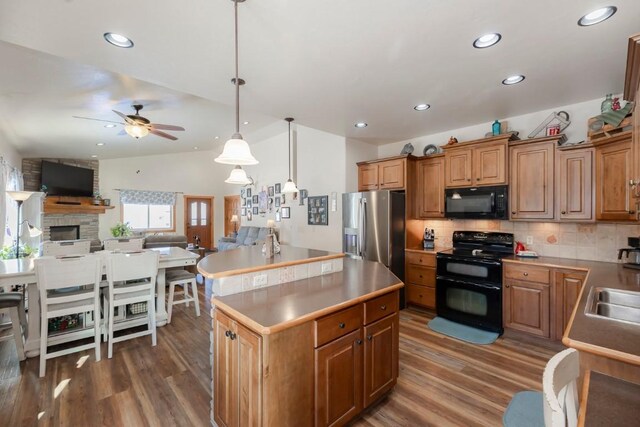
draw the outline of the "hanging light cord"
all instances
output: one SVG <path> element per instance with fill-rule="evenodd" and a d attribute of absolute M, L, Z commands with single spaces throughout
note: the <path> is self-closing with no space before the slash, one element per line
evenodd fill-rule
<path fill-rule="evenodd" d="M 291 121 L 288 121 L 288 137 L 289 141 L 288 141 L 289 161 L 289 165 L 288 163 L 289 169 L 289 180 L 291 180 Z"/>
<path fill-rule="evenodd" d="M 238 0 L 234 0 L 235 26 L 235 77 L 236 99 L 236 133 L 239 134 L 239 129 L 240 121 L 239 117 L 240 113 L 239 98 L 239 91 L 240 85 L 239 80 L 238 41 Z"/>

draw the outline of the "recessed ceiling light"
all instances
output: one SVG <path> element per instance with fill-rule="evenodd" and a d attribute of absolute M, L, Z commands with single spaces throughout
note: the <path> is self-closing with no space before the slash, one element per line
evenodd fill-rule
<path fill-rule="evenodd" d="M 97 143 L 96 146 L 103 146 L 106 144 L 102 142 L 99 143 Z"/>
<path fill-rule="evenodd" d="M 480 49 L 489 47 L 494 45 L 498 43 L 501 39 L 501 34 L 497 33 L 488 33 L 476 39 L 473 43 L 473 47 Z"/>
<path fill-rule="evenodd" d="M 508 77 L 502 81 L 502 84 L 507 85 L 513 85 L 522 82 L 525 78 L 525 76 L 521 75 L 513 75 Z"/>
<path fill-rule="evenodd" d="M 357 128 L 364 128 L 368 126 L 368 124 L 364 122 L 358 122 L 353 125 Z"/>
<path fill-rule="evenodd" d="M 243 125 L 247 125 L 251 122 L 248 121 L 245 121 L 244 120 Z"/>
<path fill-rule="evenodd" d="M 214 139 L 217 140 L 219 139 L 219 136 L 215 136 Z"/>
<path fill-rule="evenodd" d="M 196 146 L 192 148 L 195 150 L 198 150 L 198 147 Z"/>
<path fill-rule="evenodd" d="M 579 19 L 578 24 L 580 26 L 589 26 L 597 24 L 602 22 L 606 20 L 615 14 L 618 8 L 614 6 L 608 6 L 601 8 L 597 9 L 585 15 Z"/>
<path fill-rule="evenodd" d="M 415 106 L 414 105 L 414 110 L 419 111 L 424 111 L 429 109 L 430 107 L 430 105 L 428 104 L 419 104 Z"/>
<path fill-rule="evenodd" d="M 107 42 L 115 46 L 122 48 L 130 48 L 134 46 L 134 44 L 132 40 L 122 35 L 116 33 L 106 32 L 103 36 Z"/>
<path fill-rule="evenodd" d="M 116 126 L 116 124 L 108 124 L 103 126 L 106 128 L 115 128 Z"/>
<path fill-rule="evenodd" d="M 93 158 L 97 158 L 98 156 L 99 155 L 94 155 L 96 154 L 90 156 Z"/>

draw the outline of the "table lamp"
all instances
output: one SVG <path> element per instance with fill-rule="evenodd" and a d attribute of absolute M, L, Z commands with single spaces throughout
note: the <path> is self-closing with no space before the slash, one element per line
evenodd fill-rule
<path fill-rule="evenodd" d="M 234 225 L 234 235 L 237 235 L 237 224 L 239 221 L 238 215 L 233 214 L 230 220 Z"/>
<path fill-rule="evenodd" d="M 7 191 L 6 194 L 10 197 L 17 202 L 18 206 L 17 224 L 16 231 L 16 243 L 15 250 L 16 258 L 20 258 L 19 246 L 20 232 L 20 227 L 23 223 L 27 223 L 29 229 L 29 233 L 30 237 L 36 237 L 42 234 L 42 231 L 36 227 L 30 224 L 27 220 L 21 221 L 21 211 L 24 201 L 28 200 L 35 192 L 23 191 Z"/>

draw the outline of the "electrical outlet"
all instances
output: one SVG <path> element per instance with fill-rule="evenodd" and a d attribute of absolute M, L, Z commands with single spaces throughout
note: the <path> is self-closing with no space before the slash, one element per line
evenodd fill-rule
<path fill-rule="evenodd" d="M 321 268 L 321 273 L 323 274 L 328 273 L 332 271 L 332 263 L 330 262 L 326 262 L 328 263 L 322 263 Z"/>
<path fill-rule="evenodd" d="M 267 274 L 262 274 L 254 276 L 253 282 L 253 286 L 256 287 L 266 286 L 267 284 Z"/>
<path fill-rule="evenodd" d="M 527 236 L 526 239 L 526 244 L 528 245 L 532 245 L 534 243 L 533 240 L 533 236 Z"/>

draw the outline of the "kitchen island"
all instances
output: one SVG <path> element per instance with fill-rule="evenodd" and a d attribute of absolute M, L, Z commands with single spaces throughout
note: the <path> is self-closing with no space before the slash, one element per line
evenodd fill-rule
<path fill-rule="evenodd" d="M 397 380 L 399 335 L 398 326 L 399 290 L 404 284 L 380 263 L 343 259 L 343 270 L 224 296 L 212 296 L 213 423 L 220 426 L 280 426 L 343 425 L 380 399 L 393 388 Z M 215 262 L 215 254 L 208 262 Z"/>

